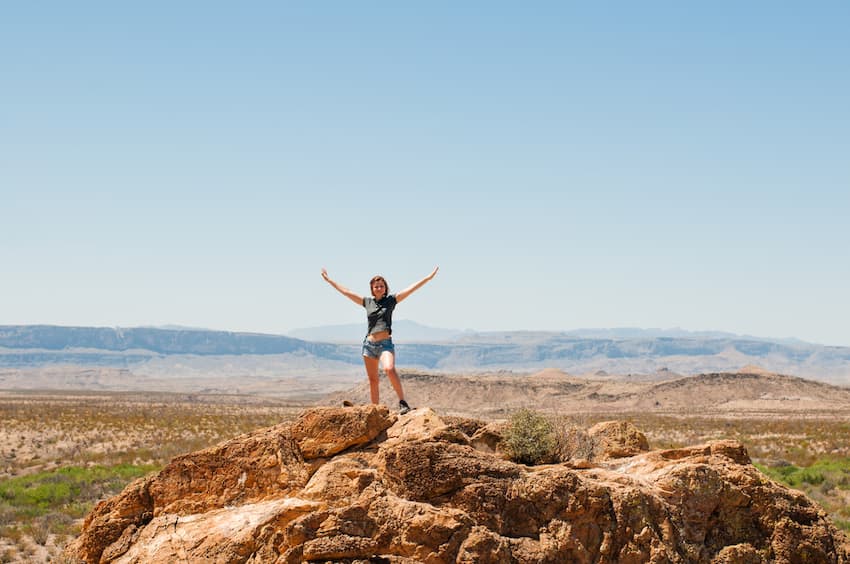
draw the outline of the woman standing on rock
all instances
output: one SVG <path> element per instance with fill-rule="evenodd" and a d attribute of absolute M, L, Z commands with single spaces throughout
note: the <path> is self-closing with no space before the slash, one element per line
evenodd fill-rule
<path fill-rule="evenodd" d="M 404 415 L 411 409 L 405 400 L 401 383 L 395 368 L 394 346 L 392 340 L 392 314 L 395 306 L 432 279 L 437 274 L 439 267 L 435 268 L 429 275 L 396 294 L 389 294 L 388 284 L 382 276 L 374 276 L 370 281 L 371 297 L 361 296 L 332 280 L 324 267 L 321 273 L 323 279 L 349 299 L 366 309 L 367 315 L 368 330 L 362 346 L 362 355 L 369 380 L 371 400 L 373 404 L 379 403 L 379 366 L 383 365 L 384 370 L 399 399 L 399 412 Z"/>

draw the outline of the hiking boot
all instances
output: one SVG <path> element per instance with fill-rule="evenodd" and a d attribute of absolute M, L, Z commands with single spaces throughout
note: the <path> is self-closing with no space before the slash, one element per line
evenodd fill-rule
<path fill-rule="evenodd" d="M 399 415 L 403 415 L 409 412 L 411 409 L 410 407 L 405 400 L 400 400 L 399 403 Z"/>

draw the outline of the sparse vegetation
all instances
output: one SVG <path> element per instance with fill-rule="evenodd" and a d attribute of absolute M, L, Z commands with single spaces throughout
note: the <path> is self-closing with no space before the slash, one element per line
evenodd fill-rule
<path fill-rule="evenodd" d="M 32 393 L 16 392 L 0 396 L 0 479 L 57 468 L 61 466 L 165 465 L 173 456 L 207 447 L 251 430 L 290 419 L 301 408 L 276 401 L 236 396 L 226 397 L 175 394 L 91 393 L 64 394 L 57 392 Z"/>
<path fill-rule="evenodd" d="M 566 418 L 558 417 L 553 423 L 556 445 L 555 451 L 557 460 L 564 461 L 579 459 L 592 460 L 596 446 L 594 439 L 588 433 L 585 427 L 575 423 Z"/>
<path fill-rule="evenodd" d="M 772 479 L 804 492 L 808 496 L 820 504 L 831 516 L 835 525 L 850 533 L 850 506 L 846 503 L 850 496 L 850 458 L 839 459 L 819 459 L 809 466 L 802 467 L 783 461 L 776 461 L 771 465 L 755 464 L 759 469 Z"/>
<path fill-rule="evenodd" d="M 52 539 L 58 541 L 79 532 L 78 520 L 82 518 L 99 499 L 116 494 L 131 480 L 155 469 L 151 466 L 120 465 L 112 467 L 97 466 L 87 467 L 67 467 L 13 478 L 0 482 L 0 493 L 2 521 L 0 521 L 0 538 L 23 549 L 30 543 L 46 548 Z"/>
<path fill-rule="evenodd" d="M 526 408 L 522 408 L 512 415 L 503 433 L 504 448 L 512 460 L 520 463 L 532 465 L 541 463 L 550 462 L 555 458 L 557 442 L 553 425 L 546 416 Z"/>
<path fill-rule="evenodd" d="M 92 502 L 102 498 L 104 494 L 124 487 L 128 482 L 157 468 L 151 465 L 140 466 L 126 465 L 109 467 L 100 466 L 84 467 L 65 467 L 54 471 L 44 472 L 9 479 L 0 483 L 0 496 L 13 510 L 13 519 L 18 522 L 27 517 L 38 517 L 64 508 L 76 511 L 81 503 Z M 75 514 L 74 517 L 83 516 Z"/>
<path fill-rule="evenodd" d="M 78 533 L 82 519 L 98 501 L 119 493 L 131 480 L 166 465 L 174 456 L 208 447 L 243 433 L 291 419 L 301 408 L 272 400 L 238 397 L 208 397 L 178 394 L 12 392 L 0 395 L 0 562 L 58 561 L 61 546 Z"/>

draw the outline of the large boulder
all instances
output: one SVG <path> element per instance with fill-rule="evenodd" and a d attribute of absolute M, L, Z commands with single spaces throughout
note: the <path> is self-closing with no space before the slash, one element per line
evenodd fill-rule
<path fill-rule="evenodd" d="M 593 563 L 782 563 L 805 562 L 850 563 L 848 539 L 809 498 L 767 479 L 751 464 L 745 448 L 736 441 L 718 441 L 681 449 L 647 451 L 638 430 L 616 422 L 589 433 L 606 445 L 606 455 L 587 465 L 556 464 L 531 467 L 510 462 L 466 433 L 480 434 L 487 425 L 445 420 L 428 408 L 420 409 L 400 418 L 377 406 L 309 409 L 295 422 L 259 430 L 206 450 L 179 457 L 158 474 L 134 482 L 118 495 L 97 505 L 85 521 L 81 534 L 67 547 L 64 555 L 70 562 L 229 562 L 262 563 L 331 562 Z"/>

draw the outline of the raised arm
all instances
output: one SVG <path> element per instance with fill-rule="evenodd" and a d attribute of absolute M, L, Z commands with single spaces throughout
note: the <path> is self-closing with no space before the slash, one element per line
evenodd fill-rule
<path fill-rule="evenodd" d="M 340 285 L 329 277 L 325 268 L 322 268 L 321 274 L 323 279 L 338 291 L 345 296 L 357 304 L 361 306 L 363 305 L 363 297 L 357 294 L 344 286 Z"/>
<path fill-rule="evenodd" d="M 400 302 L 407 298 L 412 293 L 420 288 L 429 281 L 434 278 L 438 271 L 440 267 L 436 267 L 430 274 L 419 281 L 404 289 L 396 293 L 396 298 L 397 302 Z"/>

